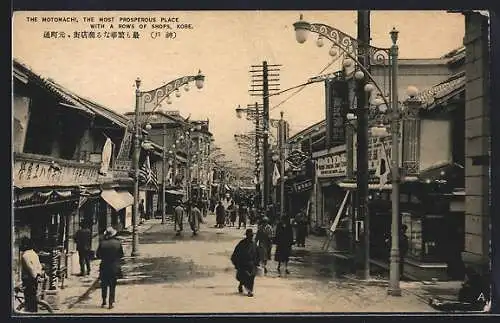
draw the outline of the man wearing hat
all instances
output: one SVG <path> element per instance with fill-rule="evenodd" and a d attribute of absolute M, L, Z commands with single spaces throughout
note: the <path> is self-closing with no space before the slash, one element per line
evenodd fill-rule
<path fill-rule="evenodd" d="M 239 282 L 238 289 L 238 293 L 243 293 L 243 287 L 245 287 L 248 297 L 253 297 L 253 291 L 255 276 L 257 271 L 257 267 L 259 263 L 259 257 L 256 246 L 253 240 L 253 233 L 252 229 L 247 229 L 245 233 L 245 238 L 240 241 L 235 248 L 231 258 L 231 260 L 237 271 L 236 278 Z"/>
<path fill-rule="evenodd" d="M 121 260 L 124 255 L 122 244 L 116 237 L 117 232 L 113 227 L 108 227 L 104 234 L 104 238 L 100 243 L 96 253 L 97 258 L 101 259 L 100 268 L 99 267 L 100 274 L 102 298 L 102 303 L 101 307 L 105 307 L 107 304 L 107 292 L 109 287 L 109 309 L 114 308 L 115 298 L 115 288 L 116 290 L 117 279 L 122 277 Z"/>

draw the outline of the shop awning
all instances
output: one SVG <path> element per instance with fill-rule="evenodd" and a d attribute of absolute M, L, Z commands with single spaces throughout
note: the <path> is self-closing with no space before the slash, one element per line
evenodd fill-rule
<path fill-rule="evenodd" d="M 175 195 L 179 195 L 181 196 L 185 194 L 184 191 L 176 190 L 166 190 L 165 192 L 169 194 Z"/>
<path fill-rule="evenodd" d="M 103 190 L 101 193 L 101 197 L 116 211 L 118 211 L 124 208 L 133 204 L 134 199 L 132 195 L 128 192 L 126 191 L 117 191 L 113 189 L 106 189 L 108 190 Z"/>

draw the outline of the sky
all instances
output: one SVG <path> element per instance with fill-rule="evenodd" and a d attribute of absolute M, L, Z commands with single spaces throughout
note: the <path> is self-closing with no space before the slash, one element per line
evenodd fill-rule
<path fill-rule="evenodd" d="M 293 25 L 302 13 L 308 22 L 327 24 L 355 37 L 357 28 L 355 11 L 180 11 L 96 12 L 15 12 L 13 18 L 13 56 L 44 77 L 49 77 L 74 92 L 120 113 L 133 111 L 135 100 L 135 78 L 141 77 L 141 90 L 151 90 L 182 76 L 195 75 L 200 69 L 206 77 L 203 89 L 199 90 L 192 85 L 188 92 L 182 90 L 181 98 L 173 97 L 171 105 L 164 101 L 160 109 L 177 110 L 184 116 L 193 119 L 209 119 L 215 142 L 231 160 L 237 162 L 241 159 L 233 136 L 252 130 L 253 124 L 245 119 L 236 119 L 235 107 L 262 102 L 262 98 L 249 96 L 251 65 L 261 65 L 264 60 L 271 64 L 280 64 L 280 89 L 286 89 L 303 83 L 326 68 L 332 59 L 328 52 L 331 45 L 327 39 L 321 49 L 315 45 L 316 35 L 311 34 L 308 41 L 303 44 L 296 43 Z M 399 31 L 400 58 L 437 58 L 462 45 L 464 33 L 464 18 L 461 14 L 442 11 L 371 11 L 371 45 L 379 47 L 391 47 L 389 32 L 395 26 Z M 292 91 L 270 98 L 271 118 L 279 118 L 280 111 L 284 111 L 284 117 L 290 124 L 291 135 L 324 118 L 324 84 L 317 83 L 308 86 L 291 98 Z M 74 32 L 91 32 L 128 32 L 131 37 L 134 31 L 139 32 L 139 38 L 75 38 Z M 103 29 L 91 29 L 91 17 L 98 24 L 99 17 L 108 18 Z M 337 71 L 340 65 L 337 61 L 321 74 Z M 44 38 L 62 32 L 71 37 L 61 38 Z M 149 20 L 140 23 L 137 18 Z M 67 18 L 56 22 L 54 18 Z M 272 108 L 289 98 L 277 108 Z"/>

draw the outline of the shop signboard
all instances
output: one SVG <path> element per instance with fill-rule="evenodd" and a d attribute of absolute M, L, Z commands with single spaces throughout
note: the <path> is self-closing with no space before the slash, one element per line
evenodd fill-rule
<path fill-rule="evenodd" d="M 89 185 L 98 184 L 99 170 L 99 164 L 94 165 L 88 164 L 82 164 L 74 162 L 50 160 L 49 158 L 28 154 L 19 154 L 15 156 L 13 171 L 13 185 L 20 188 L 28 187 L 63 186 L 68 186 Z"/>
<path fill-rule="evenodd" d="M 293 150 L 286 159 L 288 163 L 292 170 L 302 170 L 305 166 L 306 163 L 309 158 L 309 156 L 303 152 L 299 150 Z"/>
<path fill-rule="evenodd" d="M 311 179 L 309 179 L 296 183 L 293 184 L 293 190 L 297 193 L 304 192 L 311 189 L 313 184 Z"/>
<path fill-rule="evenodd" d="M 325 155 L 317 158 L 316 163 L 316 173 L 318 178 L 339 177 L 346 176 L 347 170 L 347 159 L 346 152 L 342 151 Z"/>
<path fill-rule="evenodd" d="M 335 79 L 330 79 L 325 82 L 326 86 L 326 96 L 327 100 L 326 113 L 327 143 L 328 147 L 332 147 L 346 143 L 345 142 L 346 137 L 345 128 L 345 111 L 349 108 L 348 93 L 348 85 L 347 81 L 341 78 L 333 78 Z"/>

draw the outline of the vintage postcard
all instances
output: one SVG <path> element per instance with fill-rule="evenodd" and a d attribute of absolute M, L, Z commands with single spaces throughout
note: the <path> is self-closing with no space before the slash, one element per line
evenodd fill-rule
<path fill-rule="evenodd" d="M 490 303 L 490 148 L 489 14 L 483 11 L 292 11 L 17 11 L 13 13 L 12 94 L 13 163 L 12 294 L 14 315 L 243 313 L 416 313 L 489 312 Z"/>

